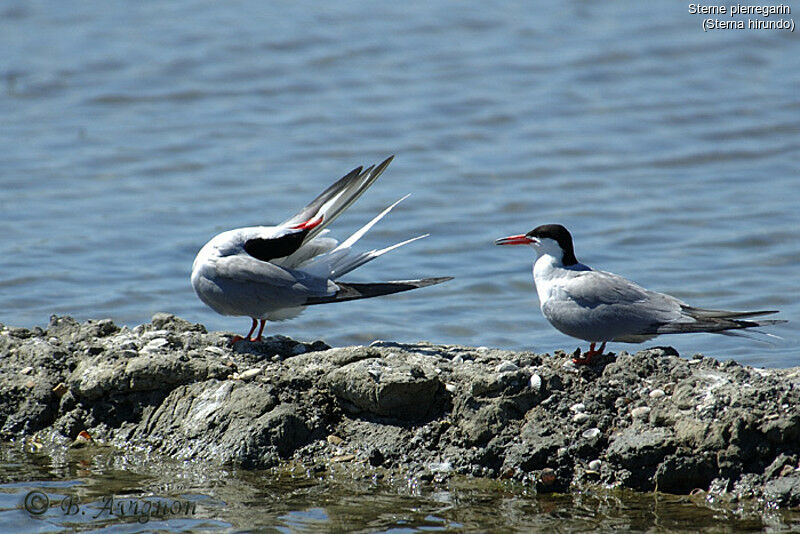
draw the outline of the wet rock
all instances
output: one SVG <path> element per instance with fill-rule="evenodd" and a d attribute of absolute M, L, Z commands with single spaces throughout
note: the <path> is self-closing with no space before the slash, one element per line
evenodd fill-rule
<path fill-rule="evenodd" d="M 794 474 L 796 475 L 784 477 L 769 481 L 765 484 L 763 492 L 765 499 L 770 503 L 782 507 L 795 507 L 800 505 L 800 474 Z"/>
<path fill-rule="evenodd" d="M 672 432 L 663 428 L 659 428 L 643 430 L 635 427 L 630 427 L 612 436 L 607 453 L 611 459 L 626 467 L 633 467 L 655 463 L 674 450 L 675 446 Z"/>

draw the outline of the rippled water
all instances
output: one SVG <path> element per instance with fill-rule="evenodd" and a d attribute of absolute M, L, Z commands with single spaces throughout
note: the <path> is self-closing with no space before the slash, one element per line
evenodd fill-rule
<path fill-rule="evenodd" d="M 774 346 L 711 335 L 661 338 L 687 356 L 698 351 L 755 365 L 800 366 L 795 328 L 800 309 L 800 179 L 800 44 L 795 34 L 777 31 L 701 31 L 700 18 L 675 2 L 482 3 L 418 2 L 316 4 L 178 0 L 160 5 L 12 0 L 0 5 L 0 112 L 3 118 L 0 133 L 0 322 L 20 326 L 45 325 L 52 312 L 138 325 L 157 311 L 170 311 L 213 328 L 245 332 L 249 320 L 218 317 L 197 300 L 187 280 L 194 255 L 212 235 L 229 228 L 282 221 L 349 169 L 398 154 L 385 175 L 332 229 L 343 238 L 405 192 L 414 194 L 362 241 L 369 248 L 430 231 L 431 236 L 352 273 L 350 280 L 368 281 L 442 275 L 457 277 L 447 285 L 392 297 L 311 309 L 295 321 L 269 326 L 272 332 L 341 345 L 384 339 L 435 341 L 550 351 L 580 344 L 556 332 L 540 315 L 530 275 L 531 251 L 496 248 L 493 239 L 557 221 L 572 228 L 580 260 L 708 307 L 780 309 L 791 323 L 770 330 L 786 339 Z"/>

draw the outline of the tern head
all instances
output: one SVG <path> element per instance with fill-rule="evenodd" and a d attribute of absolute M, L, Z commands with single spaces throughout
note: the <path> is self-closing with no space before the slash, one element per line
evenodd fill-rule
<path fill-rule="evenodd" d="M 495 245 L 529 245 L 533 247 L 539 257 L 546 255 L 552 256 L 566 266 L 574 265 L 578 263 L 574 253 L 572 237 L 568 230 L 560 224 L 545 224 L 537 227 L 525 234 L 511 236 L 495 240 Z"/>

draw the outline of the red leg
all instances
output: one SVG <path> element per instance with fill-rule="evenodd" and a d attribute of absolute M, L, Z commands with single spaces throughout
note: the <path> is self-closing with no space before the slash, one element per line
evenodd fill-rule
<path fill-rule="evenodd" d="M 573 363 L 577 365 L 586 365 L 590 364 L 592 360 L 595 356 L 602 355 L 606 345 L 606 342 L 602 342 L 601 346 L 596 351 L 595 348 L 596 343 L 592 342 L 588 351 L 584 353 L 583 357 L 573 358 Z"/>
<path fill-rule="evenodd" d="M 252 325 L 250 330 L 245 337 L 237 336 L 239 335 L 233 337 L 230 342 L 231 345 L 244 340 L 250 341 L 250 338 L 255 329 L 257 325 L 257 320 L 254 318 L 252 318 Z M 263 329 L 263 324 L 262 327 Z"/>
<path fill-rule="evenodd" d="M 266 319 L 261 319 L 260 324 L 260 326 L 257 337 L 251 341 L 256 341 L 260 342 L 262 339 L 262 334 L 265 327 Z M 255 326 L 255 318 L 254 320 L 254 328 Z"/>

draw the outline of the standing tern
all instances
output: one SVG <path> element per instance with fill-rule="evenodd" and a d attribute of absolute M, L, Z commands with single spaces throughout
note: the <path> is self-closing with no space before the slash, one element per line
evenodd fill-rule
<path fill-rule="evenodd" d="M 335 279 L 392 250 L 427 236 L 423 235 L 383 248 L 354 254 L 350 248 L 374 225 L 408 195 L 388 207 L 342 243 L 324 235 L 329 231 L 324 229 L 362 195 L 392 161 L 393 155 L 378 165 L 363 169 L 358 167 L 333 184 L 298 213 L 277 226 L 260 226 L 235 229 L 218 234 L 202 247 L 193 262 L 191 283 L 199 298 L 213 310 L 223 315 L 251 317 L 252 325 L 246 337 L 234 336 L 232 343 L 242 340 L 260 341 L 267 320 L 277 321 L 295 317 L 308 305 L 345 301 L 391 294 L 440 283 L 452 279 L 445 277 L 373 283 L 344 283 Z M 260 326 L 257 336 L 251 339 L 259 320 Z"/>
<path fill-rule="evenodd" d="M 563 225 L 547 224 L 538 227 L 525 234 L 511 236 L 495 240 L 495 245 L 531 245 L 538 255 L 532 271 L 542 313 L 556 329 L 567 335 L 590 342 L 590 348 L 583 357 L 572 359 L 577 364 L 589 364 L 594 356 L 602 354 L 608 341 L 639 343 L 663 334 L 706 332 L 734 335 L 731 331 L 786 322 L 781 320 L 745 320 L 745 318 L 777 313 L 773 311 L 734 312 L 693 307 L 670 295 L 648 290 L 618 275 L 593 269 L 579 262 L 575 256 L 571 234 Z M 599 349 L 595 350 L 596 343 L 601 343 Z"/>

